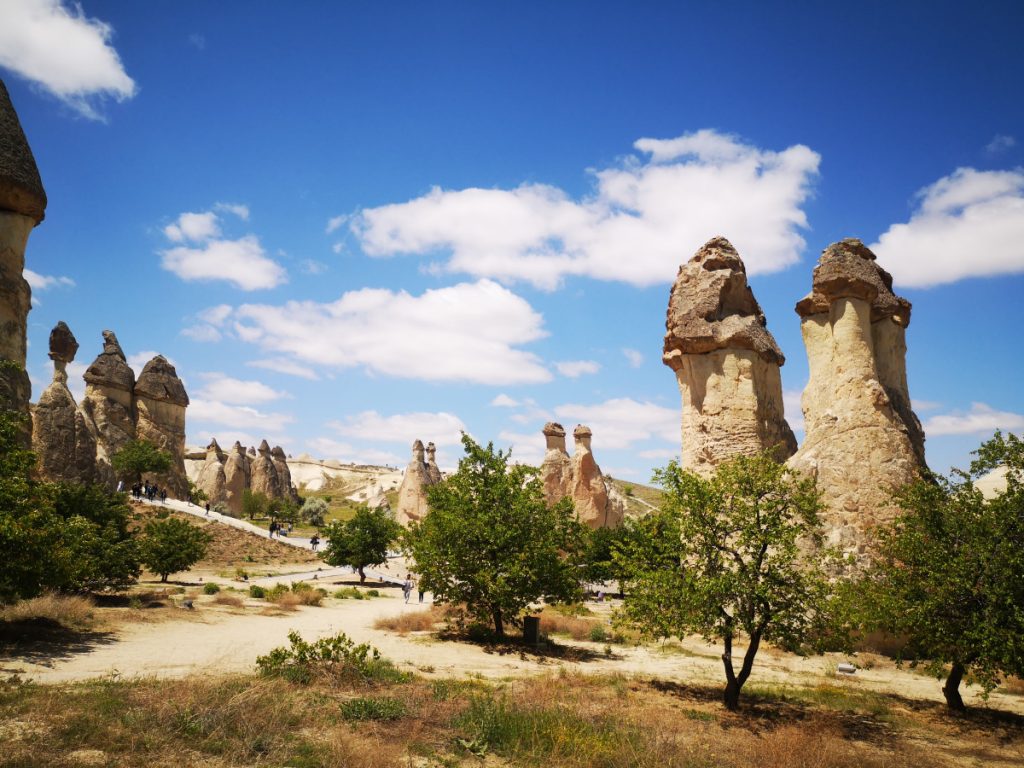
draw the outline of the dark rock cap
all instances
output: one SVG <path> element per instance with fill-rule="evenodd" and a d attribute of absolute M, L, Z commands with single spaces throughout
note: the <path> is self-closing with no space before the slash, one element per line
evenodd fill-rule
<path fill-rule="evenodd" d="M 578 439 L 583 438 L 587 438 L 592 437 L 592 433 L 591 429 L 587 426 L 583 425 L 577 425 L 573 432 L 574 438 Z"/>
<path fill-rule="evenodd" d="M 546 436 L 565 437 L 566 433 L 565 429 L 561 424 L 553 422 L 549 422 L 544 425 L 542 432 Z"/>
<path fill-rule="evenodd" d="M 689 261 L 681 266 L 670 294 L 663 351 L 663 362 L 675 370 L 680 368 L 682 355 L 707 353 L 722 349 L 746 349 L 754 351 L 767 361 L 782 365 L 785 359 L 772 334 L 767 330 L 765 316 L 747 283 L 745 267 L 735 248 L 725 237 L 714 237 L 703 245 Z"/>
<path fill-rule="evenodd" d="M 275 459 L 286 460 L 286 454 L 281 446 L 276 446 L 271 449 L 271 454 Z"/>
<path fill-rule="evenodd" d="M 258 452 L 261 456 L 264 455 L 270 455 L 271 451 L 269 444 L 265 438 L 260 444 L 258 448 Z"/>
<path fill-rule="evenodd" d="M 125 356 L 114 333 L 104 329 L 103 334 L 104 345 L 103 350 L 85 372 L 84 377 L 87 384 L 108 387 L 129 392 L 135 391 L 135 375 L 131 367 L 127 365 Z"/>
<path fill-rule="evenodd" d="M 37 224 L 43 220 L 47 203 L 47 199 L 33 155 L 4 83 L 0 79 L 0 210 L 11 211 L 33 218 Z"/>
<path fill-rule="evenodd" d="M 135 395 L 158 401 L 166 402 L 184 407 L 190 403 L 183 384 L 177 376 L 174 366 L 161 355 L 157 355 L 146 363 L 135 386 Z"/>
<path fill-rule="evenodd" d="M 848 238 L 825 247 L 813 274 L 813 288 L 810 294 L 796 304 L 796 311 L 802 318 L 829 311 L 832 302 L 841 298 L 857 298 L 871 303 L 871 321 L 889 318 L 903 327 L 910 325 L 911 303 L 893 292 L 891 275 L 877 264 L 876 255 L 857 238 Z"/>
<path fill-rule="evenodd" d="M 64 321 L 59 321 L 51 331 L 49 338 L 49 356 L 51 360 L 69 363 L 73 361 L 79 348 L 79 344 L 70 329 Z"/>

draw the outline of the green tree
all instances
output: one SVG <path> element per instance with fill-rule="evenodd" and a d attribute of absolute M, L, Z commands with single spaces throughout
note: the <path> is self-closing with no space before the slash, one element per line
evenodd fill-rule
<path fill-rule="evenodd" d="M 361 583 L 365 582 L 365 568 L 386 562 L 388 549 L 399 537 L 402 528 L 383 510 L 359 506 L 351 520 L 343 522 L 334 522 L 325 528 L 324 536 L 326 543 L 322 558 L 329 564 L 336 566 L 349 565 L 359 573 Z"/>
<path fill-rule="evenodd" d="M 467 435 L 462 436 L 465 455 L 460 461 L 458 471 L 443 482 L 428 488 L 429 514 L 409 531 L 405 541 L 420 574 L 420 587 L 433 592 L 436 602 L 462 604 L 481 623 L 492 623 L 496 634 L 503 637 L 506 622 L 516 623 L 529 605 L 543 598 L 551 602 L 579 600 L 580 592 L 578 565 L 584 531 L 573 514 L 569 499 L 548 507 L 535 467 L 509 464 L 511 452 L 495 451 L 492 443 L 483 448 Z"/>
<path fill-rule="evenodd" d="M 319 527 L 324 525 L 326 515 L 329 509 L 328 503 L 322 499 L 317 497 L 309 497 L 304 502 L 300 510 L 300 517 L 311 525 Z"/>
<path fill-rule="evenodd" d="M 750 675 L 761 642 L 771 641 L 793 650 L 815 635 L 823 623 L 827 589 L 818 534 L 819 499 L 812 481 L 799 477 L 766 454 L 737 457 L 721 464 L 710 478 L 682 470 L 675 461 L 655 473 L 654 481 L 666 490 L 661 510 L 639 521 L 615 556 L 626 575 L 624 615 L 651 636 L 667 637 L 698 633 L 707 641 L 722 640 L 726 685 L 723 704 L 732 711 L 738 707 L 742 687 Z M 744 634 L 748 643 L 738 672 L 734 666 L 733 644 Z"/>
<path fill-rule="evenodd" d="M 268 515 L 270 508 L 270 500 L 264 493 L 248 489 L 244 489 L 242 495 L 242 512 L 251 520 Z"/>
<path fill-rule="evenodd" d="M 909 639 L 900 656 L 928 662 L 928 670 L 940 678 L 949 667 L 943 691 L 949 709 L 965 709 L 959 687 L 963 679 L 980 684 L 987 695 L 1006 674 L 1024 675 L 1024 443 L 1014 435 L 997 434 L 981 446 L 969 472 L 955 471 L 950 479 L 932 476 L 907 486 L 896 496 L 903 513 L 892 523 L 878 531 L 878 556 L 860 584 L 866 628 L 881 629 Z M 986 499 L 973 480 L 998 466 L 1005 472 L 1006 488 Z"/>
<path fill-rule="evenodd" d="M 166 582 L 169 575 L 189 568 L 204 557 L 211 536 L 200 528 L 184 520 L 169 517 L 147 523 L 144 534 L 139 543 L 141 561 L 148 569 L 161 576 L 161 582 Z"/>
<path fill-rule="evenodd" d="M 150 473 L 160 474 L 166 472 L 171 468 L 172 458 L 168 453 L 159 449 L 147 440 L 133 440 L 128 443 L 111 457 L 111 463 L 120 478 L 130 483 L 138 482 L 143 474 Z"/>
<path fill-rule="evenodd" d="M 582 557 L 583 566 L 582 573 L 584 579 L 589 582 L 596 583 L 602 583 L 611 581 L 621 578 L 620 570 L 614 558 L 614 552 L 622 547 L 627 531 L 625 525 L 615 528 L 599 528 L 587 531 L 585 537 L 585 546 Z"/>

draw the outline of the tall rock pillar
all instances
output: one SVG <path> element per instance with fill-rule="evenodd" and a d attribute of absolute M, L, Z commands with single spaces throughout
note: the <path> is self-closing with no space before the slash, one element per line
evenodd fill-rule
<path fill-rule="evenodd" d="M 411 523 L 422 521 L 429 512 L 426 491 L 429 486 L 433 484 L 429 468 L 424 457 L 425 450 L 422 441 L 417 440 L 413 443 L 411 460 L 407 468 L 400 488 L 395 517 L 396 521 L 407 528 Z"/>
<path fill-rule="evenodd" d="M 578 424 L 573 433 L 575 445 L 572 460 L 572 495 L 575 511 L 579 520 L 593 529 L 605 527 L 613 528 L 620 526 L 625 511 L 610 498 L 609 487 L 593 455 L 591 448 L 592 433 L 589 427 Z"/>
<path fill-rule="evenodd" d="M 103 340 L 103 350 L 91 364 L 84 374 L 86 388 L 81 407 L 96 441 L 97 451 L 97 470 L 99 479 L 112 487 L 116 476 L 111 465 L 111 458 L 128 443 L 136 438 L 136 414 L 134 402 L 135 374 L 128 364 L 116 336 L 112 331 L 104 330 L 102 334 Z"/>
<path fill-rule="evenodd" d="M 891 499 L 893 490 L 917 478 L 924 464 L 924 432 L 911 408 L 905 366 L 905 329 L 909 325 L 911 304 L 892 292 L 892 277 L 876 263 L 876 256 L 858 239 L 847 239 L 826 247 L 813 273 L 813 291 L 796 305 L 809 362 L 810 379 L 801 399 L 807 436 L 789 465 L 815 476 L 828 511 L 825 520 L 831 542 L 851 554 L 865 553 L 869 528 L 891 519 L 898 512 Z"/>
<path fill-rule="evenodd" d="M 282 498 L 280 479 L 278 472 L 273 460 L 268 442 L 264 439 L 259 446 L 257 459 L 251 461 L 250 478 L 250 486 L 252 491 L 262 493 L 270 499 L 278 499 Z"/>
<path fill-rule="evenodd" d="M 796 452 L 796 439 L 784 417 L 780 367 L 786 361 L 767 326 L 764 315 L 747 283 L 745 267 L 734 247 L 724 238 L 716 236 L 703 245 L 689 261 L 681 266 L 671 292 L 666 321 L 663 362 L 675 371 L 682 398 L 682 468 L 705 474 L 711 473 L 720 462 L 738 454 L 755 454 L 771 447 L 781 462 Z"/>
<path fill-rule="evenodd" d="M 26 327 L 31 298 L 30 288 L 24 277 L 25 250 L 31 230 L 43 220 L 47 201 L 34 158 L 4 83 L 0 79 L 0 409 L 13 411 L 28 415 L 31 386 L 25 367 L 27 347 Z M 23 441 L 28 444 L 30 429 L 26 422 Z"/>
<path fill-rule="evenodd" d="M 243 495 L 245 490 L 251 487 L 251 472 L 250 459 L 240 442 L 236 441 L 226 459 L 224 466 L 225 483 L 224 487 L 225 495 L 224 501 L 233 515 L 241 517 L 243 511 Z"/>
<path fill-rule="evenodd" d="M 436 462 L 436 447 L 433 442 L 429 442 L 426 447 L 426 459 L 428 474 L 431 484 L 436 484 L 442 481 L 442 474 Z"/>
<path fill-rule="evenodd" d="M 566 450 L 566 433 L 561 424 L 550 422 L 545 424 L 543 431 L 546 443 L 546 451 L 540 470 L 546 502 L 550 507 L 572 493 L 572 479 L 573 463 Z"/>
<path fill-rule="evenodd" d="M 177 499 L 186 499 L 188 492 L 188 482 L 184 465 L 186 408 L 190 402 L 183 384 L 177 376 L 174 366 L 161 355 L 157 355 L 146 363 L 135 385 L 134 391 L 137 414 L 137 435 L 172 456 L 171 470 L 155 479 L 158 484 L 167 488 L 169 493 Z"/>
<path fill-rule="evenodd" d="M 297 503 L 298 501 L 298 494 L 293 486 L 289 467 L 287 461 L 287 456 L 281 446 L 275 446 L 271 451 L 271 458 L 278 475 L 279 484 L 280 498 Z"/>
<path fill-rule="evenodd" d="M 205 493 L 210 504 L 213 505 L 227 501 L 225 463 L 226 457 L 214 437 L 207 447 L 206 458 L 201 468 L 196 481 L 197 488 Z"/>

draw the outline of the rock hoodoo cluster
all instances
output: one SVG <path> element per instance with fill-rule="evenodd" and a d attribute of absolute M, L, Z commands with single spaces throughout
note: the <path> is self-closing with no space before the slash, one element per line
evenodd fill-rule
<path fill-rule="evenodd" d="M 774 449 L 778 458 L 815 477 L 827 508 L 825 520 L 829 540 L 851 554 L 863 554 L 869 528 L 895 514 L 890 491 L 916 478 L 924 465 L 924 433 L 910 406 L 905 363 L 905 331 L 910 319 L 910 303 L 893 293 L 891 276 L 877 265 L 874 254 L 857 239 L 847 239 L 826 247 L 814 272 L 812 292 L 797 304 L 811 374 L 802 401 L 807 437 L 799 449 L 784 416 L 779 368 L 785 360 L 746 281 L 745 269 L 735 249 L 723 238 L 712 238 L 680 269 L 669 299 L 663 361 L 676 372 L 682 396 L 682 455 L 684 468 L 707 474 L 728 457 Z"/>
<path fill-rule="evenodd" d="M 809 381 L 801 400 L 807 430 L 804 442 L 789 464 L 816 477 L 827 508 L 826 523 L 831 541 L 848 551 L 863 552 L 863 530 L 897 514 L 891 500 L 892 490 L 916 478 L 925 465 L 923 429 L 911 408 L 905 365 L 906 346 L 905 331 L 910 322 L 911 303 L 893 293 L 891 276 L 876 264 L 875 255 L 857 239 L 847 239 L 826 247 L 814 271 L 812 292 L 796 305 L 809 363 Z"/>
<path fill-rule="evenodd" d="M 214 438 L 207 447 L 203 462 L 195 476 L 196 487 L 205 493 L 211 505 L 224 503 L 233 515 L 241 516 L 244 490 L 262 493 L 272 500 L 298 501 L 298 494 L 293 485 L 286 454 L 280 446 L 270 447 L 266 440 L 262 441 L 257 451 L 244 448 L 237 440 L 229 452 L 225 453 Z M 191 459 L 197 458 L 196 454 L 190 454 Z"/>
<path fill-rule="evenodd" d="M 592 528 L 615 527 L 621 524 L 624 516 L 625 506 L 603 475 L 593 456 L 591 445 L 592 432 L 589 427 L 578 425 L 574 430 L 574 455 L 570 458 L 566 450 L 565 431 L 561 424 L 549 422 L 542 429 L 546 440 L 546 453 L 541 468 L 541 478 L 547 503 L 554 504 L 566 497 L 572 498 L 577 518 Z"/>
<path fill-rule="evenodd" d="M 0 79 L 0 409 L 28 414 L 31 386 L 25 367 L 27 347 L 27 317 L 30 307 L 31 289 L 24 277 L 25 250 L 31 230 L 44 219 L 47 199 L 34 158 L 4 83 Z M 27 444 L 29 437 L 27 430 L 23 438 Z"/>
<path fill-rule="evenodd" d="M 434 444 L 430 442 L 429 463 L 425 458 L 425 450 L 422 441 L 417 439 L 412 446 L 412 457 L 404 474 L 395 511 L 395 520 L 407 528 L 411 523 L 422 521 L 429 511 L 427 500 L 427 488 L 441 481 L 441 474 L 436 464 Z"/>
<path fill-rule="evenodd" d="M 721 460 L 736 454 L 755 454 L 771 447 L 781 461 L 796 453 L 796 439 L 784 418 L 780 367 L 786 360 L 767 327 L 764 315 L 747 282 L 745 266 L 734 247 L 725 238 L 715 237 L 703 245 L 691 259 L 680 268 L 670 294 L 662 361 L 675 371 L 682 398 L 682 467 L 702 473 L 710 473 Z"/>

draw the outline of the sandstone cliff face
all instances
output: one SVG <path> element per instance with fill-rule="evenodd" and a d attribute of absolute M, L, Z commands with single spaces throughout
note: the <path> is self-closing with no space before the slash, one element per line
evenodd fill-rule
<path fill-rule="evenodd" d="M 242 505 L 243 492 L 250 487 L 251 470 L 249 458 L 240 443 L 236 441 L 226 459 L 224 467 L 225 481 L 224 491 L 225 495 L 224 502 L 235 516 L 241 516 L 243 512 Z"/>
<path fill-rule="evenodd" d="M 546 452 L 541 467 L 541 478 L 544 488 L 545 498 L 549 506 L 553 505 L 563 498 L 572 495 L 572 483 L 573 463 L 566 450 L 565 431 L 561 424 L 549 422 L 543 428 L 546 444 Z"/>
<path fill-rule="evenodd" d="M 279 446 L 275 446 L 271 451 L 271 457 L 278 475 L 281 498 L 298 503 L 298 494 L 293 486 L 289 466 L 288 468 L 287 457 L 283 449 Z"/>
<path fill-rule="evenodd" d="M 50 357 L 54 362 L 54 379 L 32 408 L 32 449 L 37 457 L 37 466 L 41 477 L 48 480 L 87 483 L 97 480 L 96 442 L 88 427 L 84 414 L 80 410 L 67 386 L 66 365 L 73 361 L 79 346 L 68 326 L 62 321 L 50 332 Z"/>
<path fill-rule="evenodd" d="M 25 369 L 27 345 L 26 335 L 27 317 L 30 307 L 30 288 L 24 277 L 25 250 L 30 232 L 44 217 L 47 201 L 34 158 L 4 83 L 0 79 L 0 408 L 27 414 L 32 385 Z M 22 437 L 27 445 L 30 429 L 27 425 Z"/>
<path fill-rule="evenodd" d="M 412 446 L 412 456 L 402 481 L 395 516 L 396 521 L 407 528 L 411 523 L 421 521 L 429 512 L 426 491 L 429 486 L 434 484 L 431 478 L 429 469 L 425 461 L 423 443 L 417 439 Z"/>
<path fill-rule="evenodd" d="M 784 418 L 780 367 L 785 360 L 771 333 L 767 330 L 765 317 L 746 281 L 745 267 L 734 247 L 725 238 L 715 237 L 702 246 L 690 261 L 681 266 L 670 294 L 662 361 L 675 371 L 682 398 L 682 467 L 709 475 L 720 462 L 737 454 L 753 454 L 772 447 L 780 461 L 796 452 L 796 439 Z"/>
<path fill-rule="evenodd" d="M 177 498 L 187 498 L 188 484 L 184 466 L 185 444 L 185 415 L 189 400 L 181 381 L 177 376 L 175 369 L 163 356 L 158 355 L 145 364 L 134 389 L 137 418 L 136 431 L 138 439 L 144 439 L 172 456 L 172 467 L 168 472 L 154 479 L 161 487 L 166 487 L 170 495 Z"/>
<path fill-rule="evenodd" d="M 227 502 L 227 482 L 225 468 L 226 456 L 215 439 L 212 439 L 207 448 L 206 458 L 196 481 L 197 488 L 205 493 L 211 506 L 220 503 Z"/>
<path fill-rule="evenodd" d="M 426 449 L 426 457 L 427 469 L 431 484 L 435 484 L 441 482 L 442 478 L 442 474 L 436 462 L 436 448 L 434 442 L 428 442 Z"/>
<path fill-rule="evenodd" d="M 263 440 L 258 449 L 258 457 L 250 464 L 250 487 L 252 491 L 265 494 L 268 498 L 275 499 L 281 498 L 281 486 L 279 474 L 271 455 L 271 450 L 267 441 Z"/>
<path fill-rule="evenodd" d="M 130 441 L 136 439 L 136 414 L 134 404 L 135 377 L 113 332 L 106 329 L 103 333 L 103 350 L 84 373 L 86 388 L 81 407 L 96 441 L 98 473 L 105 483 L 112 483 L 114 474 L 109 460 Z"/>
<path fill-rule="evenodd" d="M 828 511 L 825 520 L 830 542 L 853 554 L 865 552 L 866 531 L 877 523 L 890 520 L 897 512 L 891 501 L 891 490 L 915 479 L 924 465 L 924 436 L 919 421 L 911 409 L 905 369 L 905 331 L 910 319 L 910 303 L 893 293 L 891 276 L 877 265 L 874 254 L 858 240 L 848 239 L 826 247 L 814 272 L 812 292 L 797 304 L 811 375 L 801 400 L 807 429 L 805 441 L 789 465 L 815 476 Z"/>

